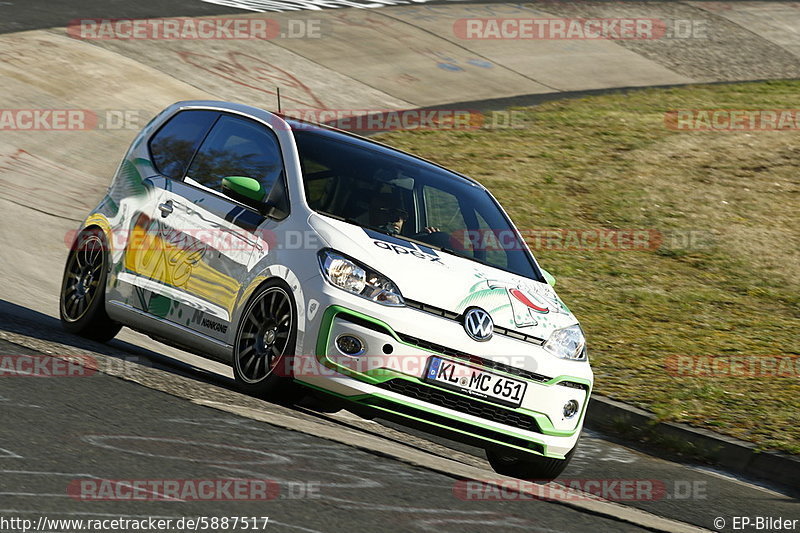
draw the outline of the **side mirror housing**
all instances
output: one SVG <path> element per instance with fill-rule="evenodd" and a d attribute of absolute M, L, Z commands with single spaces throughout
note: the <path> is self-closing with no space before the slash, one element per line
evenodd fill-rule
<path fill-rule="evenodd" d="M 229 197 L 253 208 L 259 211 L 263 216 L 269 216 L 273 208 L 266 203 L 267 192 L 259 181 L 250 177 L 238 176 L 223 177 L 222 184 L 222 192 Z"/>

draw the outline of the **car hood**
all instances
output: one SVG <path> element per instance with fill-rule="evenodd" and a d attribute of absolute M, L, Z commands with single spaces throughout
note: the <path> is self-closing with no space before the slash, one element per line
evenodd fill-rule
<path fill-rule="evenodd" d="M 577 320 L 549 285 L 397 237 L 387 235 L 318 214 L 312 214 L 309 220 L 311 226 L 330 247 L 355 259 L 389 278 L 396 284 L 404 298 L 459 314 L 471 307 L 479 307 L 490 313 L 495 325 L 546 340 L 553 330 L 576 324 Z"/>

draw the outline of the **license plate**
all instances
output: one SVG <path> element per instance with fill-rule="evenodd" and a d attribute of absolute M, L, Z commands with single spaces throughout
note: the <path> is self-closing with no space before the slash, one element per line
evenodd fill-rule
<path fill-rule="evenodd" d="M 527 382 L 510 378 L 490 372 L 471 366 L 432 355 L 429 359 L 425 380 L 446 388 L 498 403 L 519 408 L 525 393 Z"/>

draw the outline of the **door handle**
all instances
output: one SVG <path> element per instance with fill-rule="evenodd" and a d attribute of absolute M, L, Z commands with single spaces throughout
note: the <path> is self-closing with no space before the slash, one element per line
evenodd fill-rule
<path fill-rule="evenodd" d="M 173 211 L 173 204 L 171 200 L 170 201 L 166 201 L 166 202 L 159 205 L 158 207 L 161 212 L 162 219 L 163 218 L 165 218 L 170 215 Z"/>

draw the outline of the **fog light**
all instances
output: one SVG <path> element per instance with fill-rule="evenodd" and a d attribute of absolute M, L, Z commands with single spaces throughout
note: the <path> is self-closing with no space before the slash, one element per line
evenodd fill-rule
<path fill-rule="evenodd" d="M 570 400 L 564 405 L 563 412 L 565 418 L 571 418 L 577 414 L 579 407 L 579 403 L 575 400 Z"/>
<path fill-rule="evenodd" d="M 361 340 L 354 336 L 345 334 L 339 336 L 336 340 L 336 347 L 343 353 L 350 356 L 357 356 L 364 352 L 364 346 Z"/>

